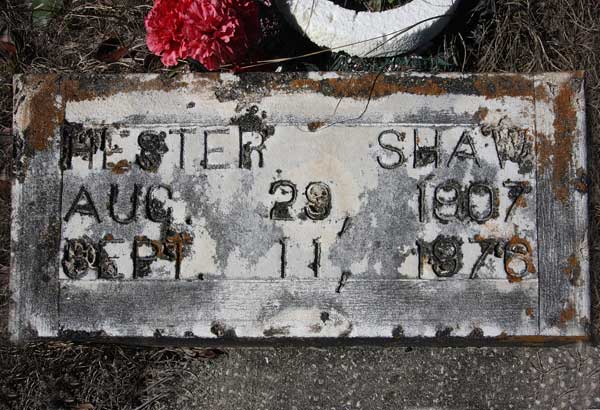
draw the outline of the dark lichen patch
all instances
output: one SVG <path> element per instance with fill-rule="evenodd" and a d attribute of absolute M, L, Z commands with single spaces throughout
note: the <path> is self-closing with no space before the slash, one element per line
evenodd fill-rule
<path fill-rule="evenodd" d="M 271 327 L 263 331 L 263 335 L 266 337 L 286 336 L 290 334 L 290 326 L 283 326 L 279 327 Z"/>
<path fill-rule="evenodd" d="M 392 331 L 392 337 L 397 338 L 403 338 L 405 335 L 404 329 L 401 325 L 397 325 L 399 326 L 394 327 Z"/>
<path fill-rule="evenodd" d="M 271 95 L 275 92 L 284 93 L 313 92 L 336 98 L 351 98 L 359 100 L 377 99 L 399 93 L 406 93 L 427 96 L 439 96 L 448 94 L 469 95 L 481 95 L 487 98 L 498 98 L 506 96 L 519 97 L 533 97 L 533 77 L 521 75 L 500 74 L 479 76 L 413 77 L 395 73 L 361 73 L 361 76 L 340 73 L 338 77 L 318 79 L 311 78 L 305 73 L 281 73 L 276 75 L 265 73 L 243 73 L 238 76 L 238 81 L 220 83 L 215 90 L 215 95 L 220 102 L 252 99 L 255 100 Z"/>
<path fill-rule="evenodd" d="M 226 329 L 225 325 L 221 322 L 213 322 L 210 329 L 211 333 L 218 337 L 222 337 L 225 335 Z"/>
<path fill-rule="evenodd" d="M 474 327 L 467 337 L 467 338 L 474 339 L 480 339 L 484 338 L 484 333 L 482 329 L 478 327 Z"/>
<path fill-rule="evenodd" d="M 308 130 L 312 132 L 316 132 L 318 129 L 322 128 L 325 124 L 324 122 L 320 121 L 314 121 L 307 124 Z"/>
<path fill-rule="evenodd" d="M 103 330 L 92 331 L 78 330 L 60 328 L 58 332 L 58 337 L 63 339 L 72 340 L 82 340 L 98 338 L 107 337 L 107 333 Z"/>
<path fill-rule="evenodd" d="M 139 75 L 117 76 L 84 76 L 71 75 L 62 78 L 61 85 L 61 94 L 65 102 L 77 102 L 111 97 L 119 93 L 158 91 L 170 91 L 188 87 L 189 83 L 183 81 L 178 77 L 163 75 L 155 76 L 148 78 Z M 203 76 L 195 78 L 193 83 L 194 87 L 208 86 L 214 83 L 217 77 L 215 75 L 207 74 Z"/>
<path fill-rule="evenodd" d="M 574 184 L 575 190 L 576 190 L 581 193 L 584 194 L 588 193 L 590 184 L 591 183 L 590 179 L 587 174 L 587 172 L 581 167 L 577 169 L 576 176 Z"/>
<path fill-rule="evenodd" d="M 516 74 L 494 74 L 492 75 L 482 75 L 475 77 L 473 84 L 478 93 L 488 99 L 492 99 L 506 97 L 526 97 L 534 99 L 534 82 L 533 77 Z"/>
<path fill-rule="evenodd" d="M 224 323 L 220 321 L 216 321 L 212 323 L 212 324 L 210 329 L 211 333 L 220 338 L 233 339 L 237 338 L 237 335 L 233 327 L 229 327 Z"/>
<path fill-rule="evenodd" d="M 455 330 L 451 327 L 445 327 L 445 328 L 437 330 L 436 333 L 435 337 L 438 338 L 445 338 L 450 337 L 452 333 Z"/>

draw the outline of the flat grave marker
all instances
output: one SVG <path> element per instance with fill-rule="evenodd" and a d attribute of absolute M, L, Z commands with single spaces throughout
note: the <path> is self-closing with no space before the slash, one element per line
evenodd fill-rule
<path fill-rule="evenodd" d="M 576 341 L 587 336 L 590 312 L 589 289 L 585 117 L 582 74 L 578 73 L 527 75 L 467 75 L 295 73 L 294 74 L 188 75 L 172 79 L 146 75 L 82 78 L 51 76 L 20 76 L 15 78 L 14 173 L 12 226 L 11 331 L 13 339 L 98 337 L 208 339 L 466 337 L 476 338 L 571 337 Z"/>

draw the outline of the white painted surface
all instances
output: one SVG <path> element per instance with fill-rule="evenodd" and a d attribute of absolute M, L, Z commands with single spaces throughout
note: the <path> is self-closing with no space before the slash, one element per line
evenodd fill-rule
<path fill-rule="evenodd" d="M 416 0 L 396 8 L 380 12 L 359 12 L 341 7 L 328 0 L 275 0 L 285 17 L 317 45 L 363 57 L 376 57 L 397 55 L 409 52 L 423 46 L 445 27 L 460 0 Z"/>

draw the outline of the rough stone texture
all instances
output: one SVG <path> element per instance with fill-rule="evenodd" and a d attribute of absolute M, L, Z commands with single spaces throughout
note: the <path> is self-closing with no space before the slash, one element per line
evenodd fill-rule
<path fill-rule="evenodd" d="M 580 73 L 531 76 L 513 75 L 356 75 L 329 73 L 262 74 L 185 76 L 168 80 L 156 75 L 90 78 L 18 77 L 15 83 L 15 183 L 13 193 L 13 339 L 40 337 L 252 338 L 277 337 L 332 338 L 494 337 L 503 340 L 515 336 L 586 336 L 589 320 L 584 87 Z"/>

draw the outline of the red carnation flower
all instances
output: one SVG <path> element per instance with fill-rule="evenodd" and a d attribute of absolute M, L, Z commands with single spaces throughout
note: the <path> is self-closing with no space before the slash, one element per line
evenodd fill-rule
<path fill-rule="evenodd" d="M 167 66 L 176 65 L 178 59 L 191 57 L 197 60 L 210 70 L 215 70 L 226 64 L 242 62 L 257 43 L 259 35 L 258 5 L 252 0 L 156 0 L 153 8 L 145 19 L 148 47 L 154 53 L 161 56 L 161 61 Z"/>

